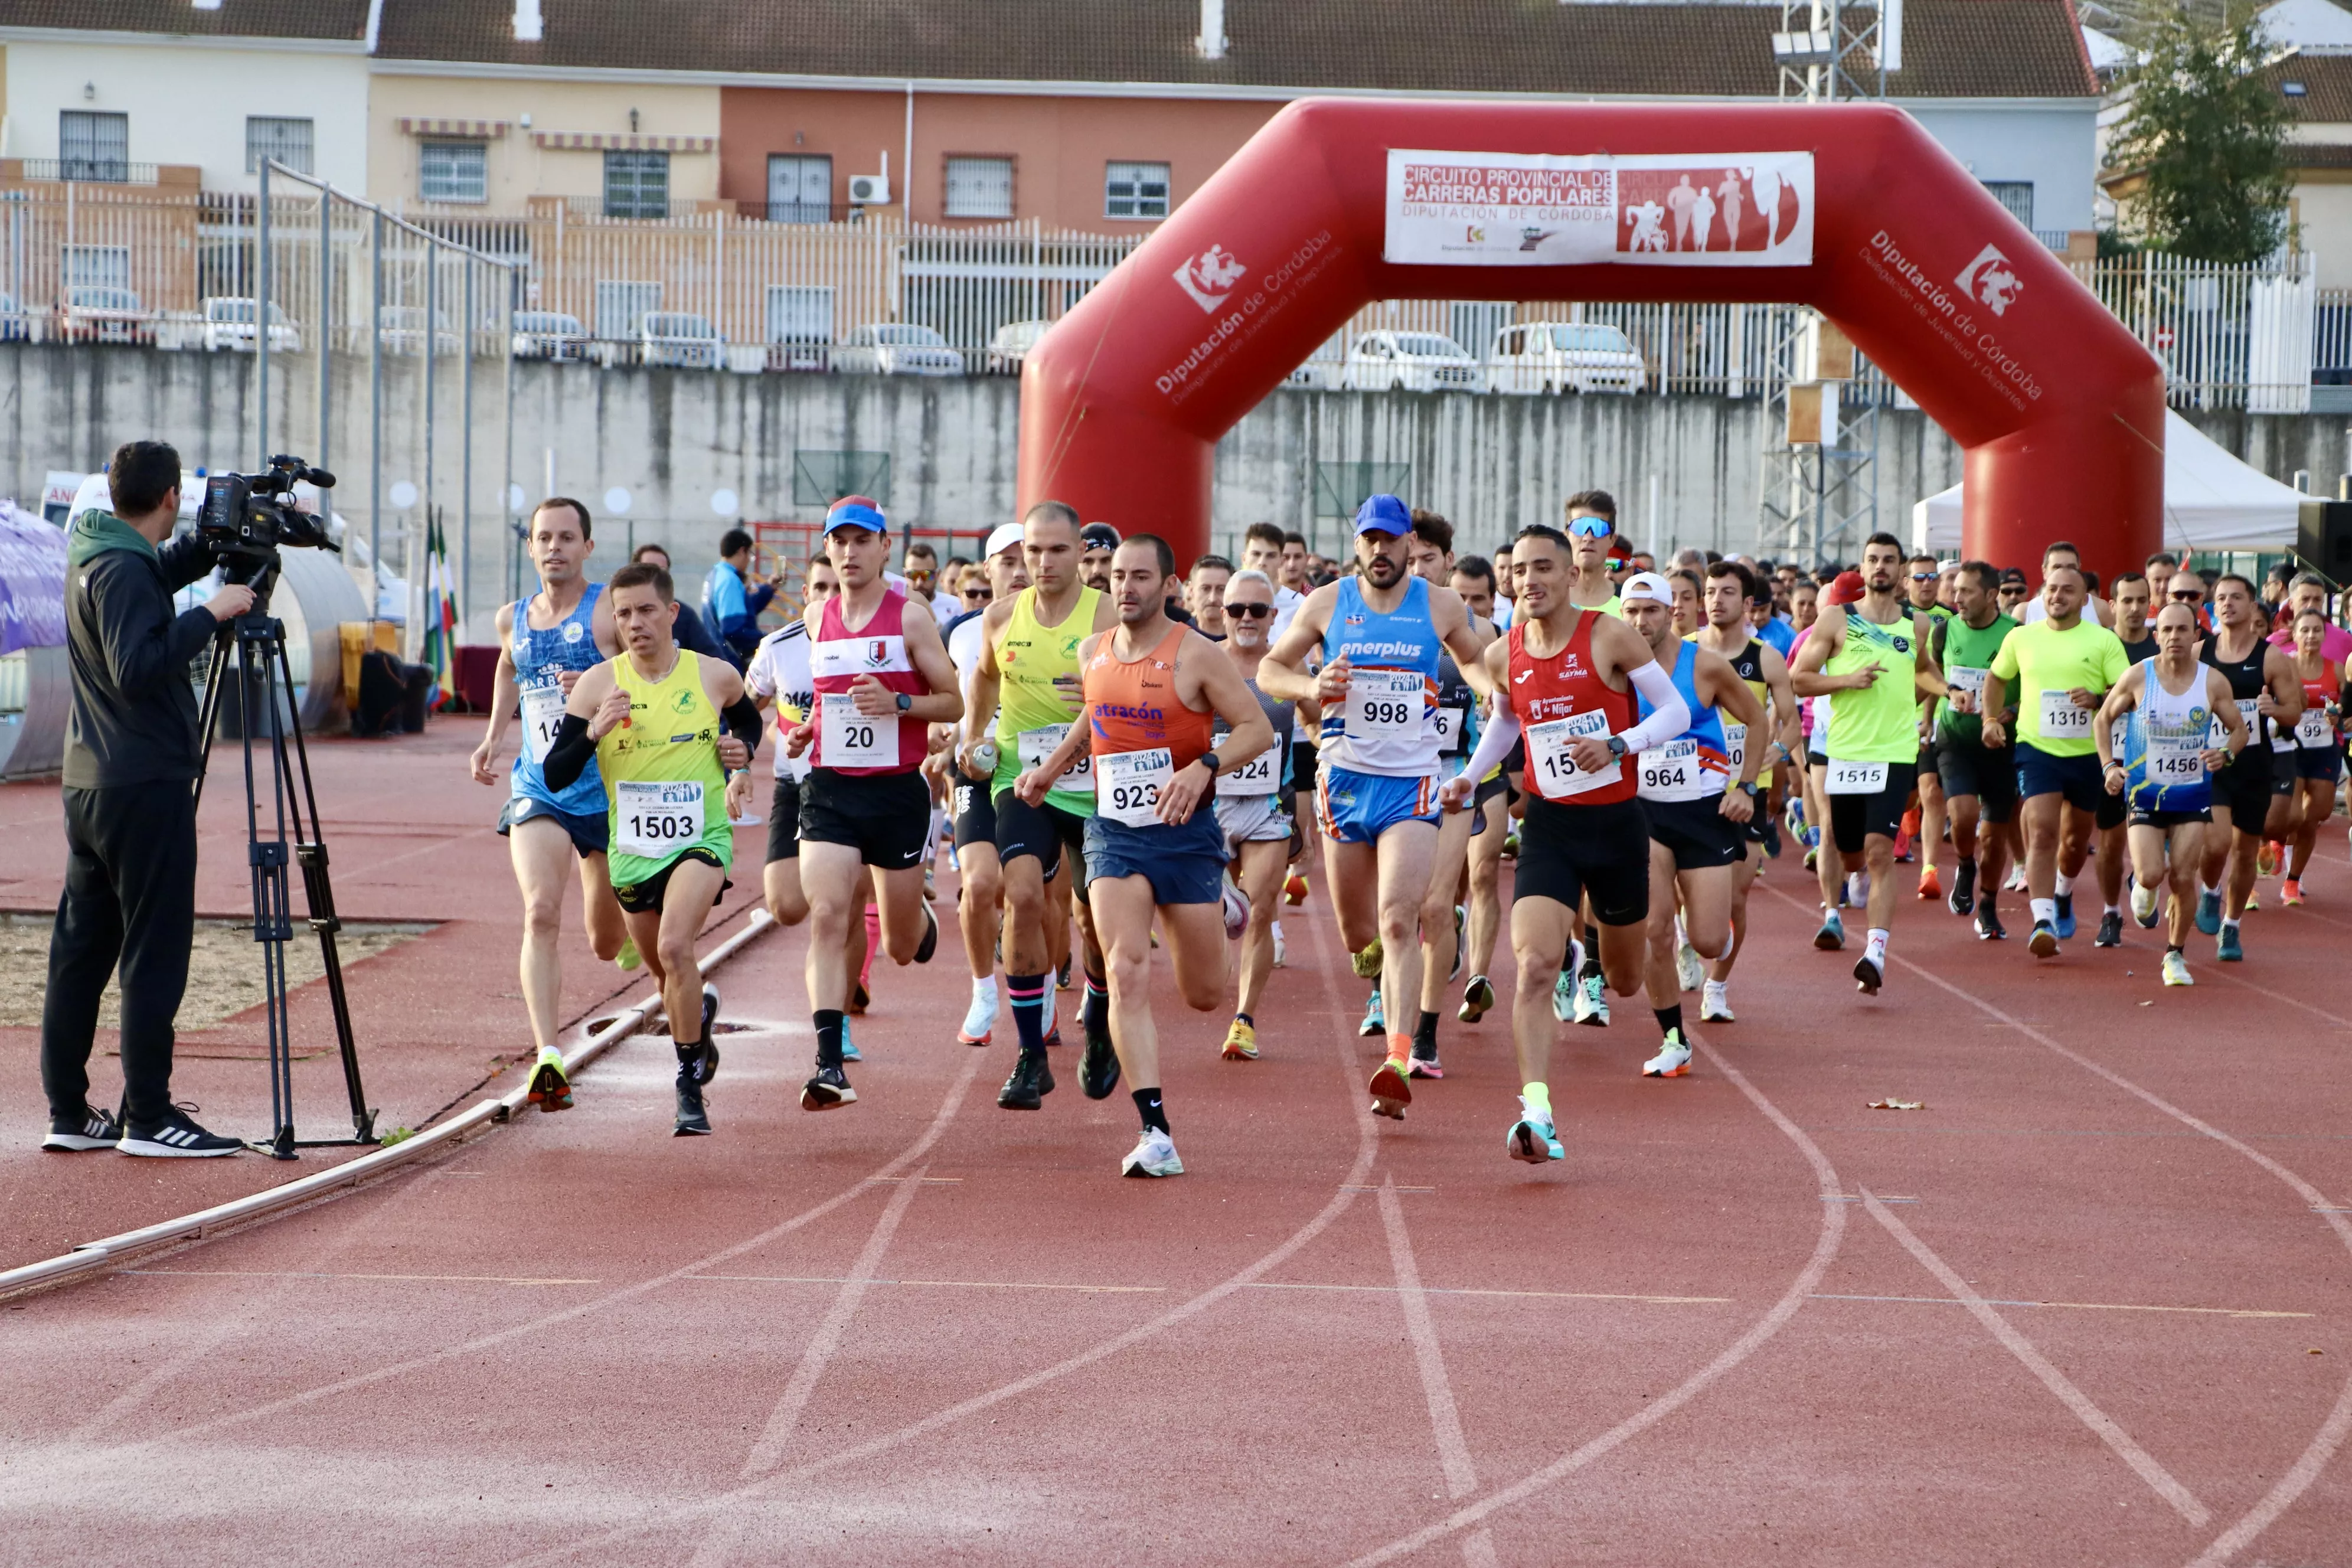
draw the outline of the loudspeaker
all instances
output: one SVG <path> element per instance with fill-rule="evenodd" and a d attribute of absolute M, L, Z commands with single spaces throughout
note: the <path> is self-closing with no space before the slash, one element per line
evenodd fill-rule
<path fill-rule="evenodd" d="M 2352 584 L 2352 500 L 2307 500 L 2301 504 L 2297 554 L 2304 565 L 2316 571 L 2338 587 Z"/>

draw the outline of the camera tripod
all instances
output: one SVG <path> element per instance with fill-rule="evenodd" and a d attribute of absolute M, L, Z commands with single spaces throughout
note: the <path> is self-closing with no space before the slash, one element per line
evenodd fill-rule
<path fill-rule="evenodd" d="M 298 1148 L 375 1144 L 375 1110 L 366 1105 L 336 938 L 341 928 L 329 879 L 328 858 L 299 722 L 292 709 L 294 689 L 281 622 L 268 614 L 268 598 L 278 572 L 272 560 L 249 581 L 257 595 L 254 609 L 220 626 L 213 647 L 201 720 L 204 752 L 195 791 L 200 803 L 224 690 L 232 678 L 237 682 L 255 940 L 263 952 L 273 1125 L 269 1141 L 252 1146 L 278 1160 L 296 1160 Z M 289 858 L 299 859 L 303 871 L 309 927 L 319 935 L 353 1125 L 350 1139 L 299 1140 L 295 1134 L 285 944 L 293 939 L 289 879 Z M 257 726 L 266 725 L 271 813 L 264 821 L 256 778 Z M 293 717 L 290 754 L 285 721 Z"/>

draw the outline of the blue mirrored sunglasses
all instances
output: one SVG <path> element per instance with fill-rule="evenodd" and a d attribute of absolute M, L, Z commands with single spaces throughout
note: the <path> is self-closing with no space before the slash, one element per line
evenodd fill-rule
<path fill-rule="evenodd" d="M 1604 538 L 1613 534 L 1613 524 L 1605 518 L 1589 515 L 1572 520 L 1569 524 L 1569 531 L 1572 537 Z"/>

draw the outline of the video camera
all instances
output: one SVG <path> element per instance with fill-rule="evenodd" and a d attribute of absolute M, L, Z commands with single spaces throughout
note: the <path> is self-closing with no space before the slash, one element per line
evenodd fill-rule
<path fill-rule="evenodd" d="M 198 534 L 210 546 L 228 582 L 254 584 L 274 569 L 279 545 L 322 548 L 341 552 L 329 535 L 324 519 L 297 510 L 290 499 L 297 482 L 308 482 L 323 491 L 335 486 L 335 476 L 290 455 L 276 455 L 264 471 L 257 474 L 221 473 L 209 476 L 197 521 Z"/>

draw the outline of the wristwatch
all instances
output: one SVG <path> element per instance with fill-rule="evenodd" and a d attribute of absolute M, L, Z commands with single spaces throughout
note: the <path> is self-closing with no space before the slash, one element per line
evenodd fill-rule
<path fill-rule="evenodd" d="M 1612 735 L 1607 738 L 1606 746 L 1612 757 L 1621 760 L 1626 756 L 1629 749 L 1621 736 Z"/>
<path fill-rule="evenodd" d="M 1738 787 L 1753 800 L 1761 799 L 1761 787 L 1755 781 L 1739 781 Z"/>
<path fill-rule="evenodd" d="M 1196 760 L 1207 766 L 1213 778 L 1218 773 L 1221 764 L 1221 759 L 1214 750 L 1205 752 Z"/>
<path fill-rule="evenodd" d="M 910 694 L 904 692 L 896 693 L 896 705 L 898 711 L 904 713 L 910 710 L 913 700 Z"/>

